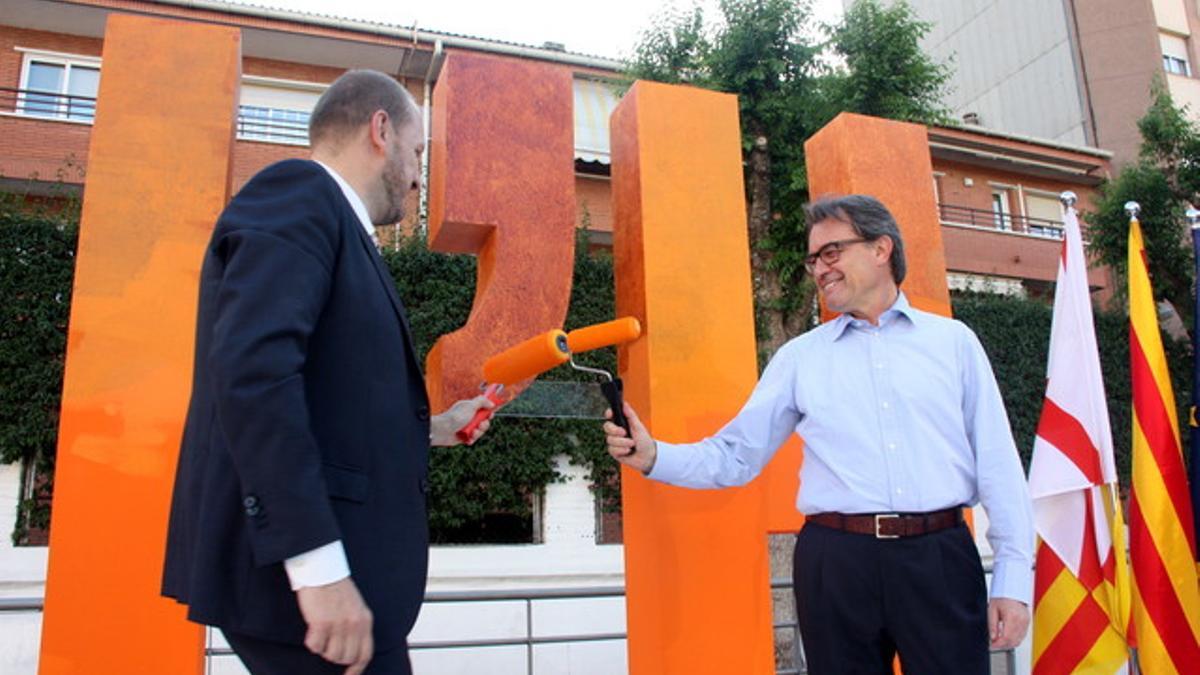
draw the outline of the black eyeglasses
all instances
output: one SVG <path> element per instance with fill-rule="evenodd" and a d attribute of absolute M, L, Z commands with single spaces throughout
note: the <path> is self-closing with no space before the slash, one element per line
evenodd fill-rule
<path fill-rule="evenodd" d="M 847 246 L 856 243 L 867 242 L 871 240 L 860 237 L 858 238 L 839 240 L 830 242 L 824 245 L 814 253 L 807 255 L 804 260 L 804 264 L 806 269 L 809 274 L 813 274 L 818 259 L 829 265 L 836 263 Z"/>

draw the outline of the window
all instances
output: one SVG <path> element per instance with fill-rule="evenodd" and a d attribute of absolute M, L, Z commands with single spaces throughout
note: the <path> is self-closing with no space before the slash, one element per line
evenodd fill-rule
<path fill-rule="evenodd" d="M 1047 192 L 1042 192 L 1025 189 L 1025 207 L 1028 233 L 1036 235 L 1060 239 L 1064 237 L 1062 222 L 1062 205 L 1057 195 Z"/>
<path fill-rule="evenodd" d="M 91 58 L 29 52 L 25 56 L 20 91 L 17 96 L 17 113 L 33 116 L 76 120 L 89 123 L 94 120 L 100 73 L 100 60 Z"/>
<path fill-rule="evenodd" d="M 243 80 L 237 125 L 237 134 L 239 139 L 298 145 L 308 145 L 307 129 L 311 112 L 326 85 L 282 81 L 248 77 Z"/>
<path fill-rule="evenodd" d="M 1187 42 L 1185 38 L 1178 36 L 1164 33 L 1160 33 L 1160 44 L 1162 51 L 1163 65 L 1166 72 L 1183 76 L 1191 76 Z"/>
<path fill-rule="evenodd" d="M 993 188 L 991 194 L 993 218 L 995 227 L 1002 230 L 1012 230 L 1012 218 L 1010 214 L 1009 197 L 1009 190 L 1005 188 Z"/>

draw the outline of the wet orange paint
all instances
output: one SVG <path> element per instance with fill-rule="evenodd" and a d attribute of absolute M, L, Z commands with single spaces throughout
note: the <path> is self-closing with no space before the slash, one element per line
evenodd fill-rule
<path fill-rule="evenodd" d="M 478 395 L 484 360 L 534 335 L 563 326 L 570 294 L 574 256 L 575 197 L 572 72 L 566 67 L 456 51 L 448 57 L 433 95 L 430 154 L 430 248 L 440 251 L 475 254 L 479 257 L 475 300 L 466 326 L 439 339 L 426 359 L 426 382 L 435 412 L 459 399 Z M 525 384 L 507 387 L 510 397 L 519 393 Z"/>
<path fill-rule="evenodd" d="M 227 200 L 240 70 L 240 33 L 236 29 L 113 14 L 107 25 L 97 112 L 90 143 L 67 353 L 39 673 L 56 674 L 202 673 L 203 667 L 202 628 L 186 621 L 184 608 L 159 595 L 168 508 L 190 384 L 198 277 L 203 251 L 217 216 Z"/>
<path fill-rule="evenodd" d="M 615 266 L 618 316 L 636 316 L 643 325 L 643 337 L 619 349 L 620 371 L 626 383 L 626 396 L 657 438 L 667 441 L 694 441 L 715 432 L 738 411 L 758 379 L 737 106 L 734 96 L 690 88 L 638 81 L 624 98 L 611 118 Z M 623 468 L 622 485 L 630 673 L 637 675 L 681 673 L 774 673 L 767 546 L 767 490 L 761 479 L 745 487 L 715 491 L 690 490 L 659 484 Z"/>

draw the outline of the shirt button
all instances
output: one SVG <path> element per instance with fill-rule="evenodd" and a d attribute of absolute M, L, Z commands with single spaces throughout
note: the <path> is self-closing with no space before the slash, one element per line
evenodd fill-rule
<path fill-rule="evenodd" d="M 895 450 L 896 446 L 894 443 L 889 443 L 888 445 L 888 449 L 891 450 Z"/>
<path fill-rule="evenodd" d="M 884 364 L 882 363 L 876 363 L 875 366 L 876 369 L 882 369 L 884 368 Z"/>
<path fill-rule="evenodd" d="M 885 401 L 881 403 L 881 407 L 884 409 L 888 409 L 889 407 L 889 403 Z"/>
<path fill-rule="evenodd" d="M 896 492 L 897 495 L 903 494 L 901 493 L 903 492 L 901 488 L 897 488 L 895 492 Z"/>

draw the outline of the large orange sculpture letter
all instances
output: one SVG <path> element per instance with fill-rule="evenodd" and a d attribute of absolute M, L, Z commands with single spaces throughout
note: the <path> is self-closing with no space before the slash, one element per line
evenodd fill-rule
<path fill-rule="evenodd" d="M 569 299 L 574 259 L 574 198 L 573 79 L 568 68 L 461 52 L 449 55 L 433 97 L 430 192 L 430 247 L 435 250 L 479 255 L 475 302 L 466 326 L 439 339 L 427 357 L 427 385 L 435 412 L 458 399 L 477 395 L 486 358 L 543 331 L 563 326 Z"/>
<path fill-rule="evenodd" d="M 742 406 L 757 378 L 752 296 L 736 97 L 697 89 L 638 81 L 611 117 L 618 315 L 632 315 L 643 320 L 644 337 L 619 351 L 627 396 L 657 437 L 670 441 L 694 441 L 718 430 Z M 716 491 L 690 490 L 654 483 L 624 468 L 622 482 L 630 672 L 635 673 L 773 673 L 771 604 L 766 541 L 767 517 L 765 481 L 759 480 L 746 487 Z"/>
<path fill-rule="evenodd" d="M 202 673 L 202 629 L 186 622 L 184 609 L 159 594 L 168 509 L 190 383 L 199 267 L 213 224 L 228 198 L 234 119 L 240 73 L 240 33 L 234 29 L 113 14 L 107 26 L 97 115 L 91 138 L 66 363 L 40 663 L 41 674 Z M 133 637 L 137 645 L 122 648 Z"/>

